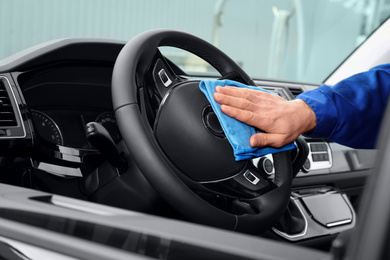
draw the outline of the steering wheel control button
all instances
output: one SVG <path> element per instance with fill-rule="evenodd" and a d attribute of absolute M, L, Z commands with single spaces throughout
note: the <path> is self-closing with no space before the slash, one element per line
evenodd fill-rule
<path fill-rule="evenodd" d="M 158 73 L 159 76 L 161 81 L 165 87 L 168 87 L 172 82 L 172 81 L 168 76 L 164 69 L 161 69 Z"/>
<path fill-rule="evenodd" d="M 242 175 L 245 177 L 246 181 L 247 180 L 254 185 L 257 185 L 260 181 L 260 179 L 255 176 L 255 175 L 248 170 Z"/>
<path fill-rule="evenodd" d="M 258 169 L 259 169 L 269 176 L 273 174 L 274 172 L 274 167 L 273 163 L 270 159 L 266 157 L 263 157 L 259 160 L 258 165 Z"/>
<path fill-rule="evenodd" d="M 260 190 L 270 185 L 266 179 L 255 172 L 253 172 L 249 169 L 248 169 L 244 172 L 245 173 L 238 175 L 242 177 L 237 179 L 242 185 L 251 190 L 256 191 Z M 241 180 L 241 181 L 238 180 L 242 179 Z"/>
<path fill-rule="evenodd" d="M 244 172 L 236 176 L 234 179 L 249 191 L 254 192 L 258 192 L 263 189 L 269 186 L 270 185 L 267 179 L 259 174 L 255 171 L 253 171 L 250 169 L 246 169 Z"/>

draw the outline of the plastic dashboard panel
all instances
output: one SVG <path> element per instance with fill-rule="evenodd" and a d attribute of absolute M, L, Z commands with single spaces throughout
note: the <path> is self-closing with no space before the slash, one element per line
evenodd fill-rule
<path fill-rule="evenodd" d="M 0 221 L 0 242 L 2 237 L 69 256 L 82 259 L 147 259 L 160 259 L 164 256 L 168 259 L 214 259 L 218 258 L 229 259 L 271 259 L 327 259 L 328 254 L 323 252 L 240 234 L 202 226 L 109 207 L 26 189 L 0 184 L 0 204 L 2 205 Z M 76 228 L 83 228 L 87 228 L 83 234 L 79 234 L 80 238 L 76 238 L 71 234 L 79 232 Z M 10 221 L 7 216 L 11 217 L 24 212 L 18 221 Z M 51 220 L 48 223 L 42 220 Z M 118 235 L 112 237 L 113 233 Z"/>

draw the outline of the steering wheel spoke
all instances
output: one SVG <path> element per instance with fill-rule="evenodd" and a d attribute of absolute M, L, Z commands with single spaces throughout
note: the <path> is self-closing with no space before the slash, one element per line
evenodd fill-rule
<path fill-rule="evenodd" d="M 151 77 L 148 77 L 148 81 L 152 81 L 154 89 L 152 89 L 155 93 L 159 95 L 161 100 L 171 88 L 184 81 L 185 80 L 177 75 L 177 71 L 184 75 L 184 72 L 180 70 L 177 66 L 168 60 L 162 55 L 160 51 L 157 50 L 156 54 L 153 60 L 148 72 Z"/>
<path fill-rule="evenodd" d="M 216 181 L 204 182 L 201 183 L 202 185 L 218 194 L 222 194 L 228 197 L 231 197 L 239 199 L 250 199 L 258 197 L 278 187 L 277 185 L 264 174 L 259 171 L 253 164 L 248 162 L 245 168 L 230 178 L 225 179 Z"/>
<path fill-rule="evenodd" d="M 181 82 L 185 81 L 176 74 L 176 72 L 183 73 L 181 70 L 164 57 L 158 49 L 157 49 L 156 53 L 151 60 L 147 70 L 143 74 L 137 71 L 137 86 L 139 87 L 138 92 L 139 97 L 138 100 L 141 113 L 144 119 L 149 122 L 150 126 L 153 127 L 157 112 L 165 95 L 175 86 Z M 173 66 L 176 69 L 172 69 Z"/>

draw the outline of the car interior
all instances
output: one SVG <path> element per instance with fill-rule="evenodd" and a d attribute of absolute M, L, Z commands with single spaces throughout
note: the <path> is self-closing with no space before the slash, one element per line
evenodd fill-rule
<path fill-rule="evenodd" d="M 275 92 L 288 101 L 301 93 L 317 88 L 319 84 L 251 77 L 236 61 L 214 45 L 191 33 L 174 29 L 151 29 L 143 32 L 126 41 L 84 38 L 63 38 L 40 44 L 2 60 L 0 64 L 0 184 L 1 189 L 0 226 L 0 246 L 26 244 L 41 248 L 50 259 L 57 259 L 61 253 L 76 258 L 113 259 L 128 259 L 128 252 L 135 259 L 286 259 L 344 259 L 345 245 L 338 247 L 337 242 L 351 240 L 351 232 L 358 225 L 364 191 L 378 159 L 378 150 L 354 149 L 328 140 L 301 136 L 295 141 L 296 149 L 238 162 L 234 160 L 232 149 L 209 103 L 198 87 L 202 80 L 229 79 Z M 333 72 L 323 83 L 332 84 L 349 75 L 389 61 L 388 47 L 378 50 L 374 43 L 389 31 L 390 23 L 386 22 Z M 179 63 L 187 56 L 171 55 L 171 48 L 178 49 L 190 57 L 198 56 L 201 60 L 190 59 L 208 69 L 206 73 L 190 72 Z M 367 54 L 367 49 L 376 49 L 376 54 Z M 12 230 L 15 221 L 21 225 Z M 77 239 L 72 245 L 71 236 Z"/>

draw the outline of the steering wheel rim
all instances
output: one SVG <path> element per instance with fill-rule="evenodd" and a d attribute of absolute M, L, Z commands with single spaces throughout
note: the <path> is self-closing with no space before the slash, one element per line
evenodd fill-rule
<path fill-rule="evenodd" d="M 225 54 L 214 46 L 199 38 L 190 34 L 173 30 L 157 29 L 140 34 L 127 43 L 119 54 L 113 70 L 112 85 L 112 95 L 115 114 L 124 141 L 137 165 L 150 183 L 167 202 L 188 219 L 192 221 L 221 228 L 254 234 L 262 232 L 271 227 L 283 213 L 288 203 L 291 191 L 292 173 L 289 152 L 274 154 L 275 177 L 274 182 L 278 187 L 256 198 L 246 198 L 241 200 L 260 211 L 256 214 L 233 214 L 220 209 L 210 204 L 200 197 L 176 175 L 178 171 L 172 168 L 173 164 L 169 162 L 156 139 L 153 129 L 148 124 L 140 112 L 139 92 L 145 83 L 143 77 L 147 72 L 159 47 L 164 46 L 176 47 L 190 52 L 202 58 L 214 67 L 223 76 L 234 74 L 239 76 L 247 84 L 254 84 L 251 78 L 232 60 Z"/>

